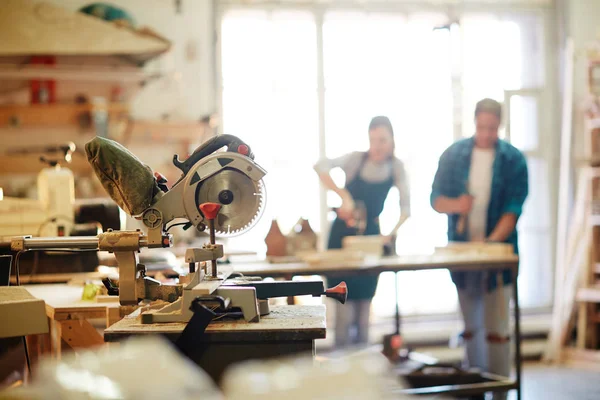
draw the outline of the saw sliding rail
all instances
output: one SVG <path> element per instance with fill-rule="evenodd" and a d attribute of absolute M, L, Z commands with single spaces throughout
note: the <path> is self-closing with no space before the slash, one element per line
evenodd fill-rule
<path fill-rule="evenodd" d="M 172 301 L 181 293 L 181 287 L 162 285 L 157 281 L 145 276 L 145 267 L 139 264 L 137 253 L 143 248 L 150 247 L 170 247 L 172 240 L 171 235 L 164 234 L 158 244 L 152 244 L 148 241 L 148 237 L 140 231 L 114 231 L 110 230 L 95 237 L 84 236 L 37 238 L 24 236 L 12 238 L 9 244 L 11 250 L 16 253 L 35 250 L 72 250 L 107 251 L 115 255 L 119 268 L 119 301 L 121 305 L 137 305 L 140 299 L 149 298 L 161 298 Z M 7 247 L 7 243 L 3 243 L 2 247 Z"/>

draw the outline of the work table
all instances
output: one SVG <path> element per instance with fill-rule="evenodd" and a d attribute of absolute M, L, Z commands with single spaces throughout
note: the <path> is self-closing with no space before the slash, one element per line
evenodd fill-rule
<path fill-rule="evenodd" d="M 388 271 L 409 271 L 439 269 L 462 270 L 460 271 L 474 270 L 514 268 L 518 263 L 518 256 L 513 254 L 499 255 L 473 254 L 454 254 L 443 254 L 419 255 L 406 255 L 389 257 L 371 258 L 366 258 L 362 261 L 330 262 L 319 264 L 312 264 L 304 262 L 282 263 L 271 263 L 267 261 L 240 263 L 232 263 L 233 270 L 248 275 L 253 275 L 275 277 L 288 277 L 293 275 L 322 274 L 332 275 L 339 273 L 346 275 L 350 273 L 365 274 L 376 274 Z"/>
<path fill-rule="evenodd" d="M 230 365 L 252 359 L 262 359 L 300 354 L 315 354 L 315 340 L 326 338 L 326 311 L 324 305 L 295 306 L 282 305 L 271 307 L 270 314 L 262 317 L 259 323 L 249 323 L 242 320 L 218 320 L 210 323 L 198 345 L 198 351 L 189 357 L 201 367 L 219 384 L 224 372 Z M 131 315 L 112 325 L 104 331 L 104 341 L 115 342 L 132 337 L 152 334 L 161 335 L 172 341 L 176 341 L 185 327 L 186 323 L 168 323 L 142 324 L 139 318 Z"/>
<path fill-rule="evenodd" d="M 251 341 L 278 340 L 277 341 L 322 339 L 326 337 L 325 305 L 273 305 L 269 315 L 262 316 L 259 323 L 249 323 L 241 319 L 225 319 L 211 322 L 205 332 L 206 341 L 240 340 Z M 133 335 L 154 334 L 162 334 L 170 338 L 176 339 L 188 323 L 166 323 L 142 324 L 139 318 L 133 315 L 126 317 L 112 325 L 104 331 L 104 338 L 106 342 L 118 341 Z"/>

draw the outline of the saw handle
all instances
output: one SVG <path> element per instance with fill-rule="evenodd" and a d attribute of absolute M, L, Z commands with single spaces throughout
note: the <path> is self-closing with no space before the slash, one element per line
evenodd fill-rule
<path fill-rule="evenodd" d="M 173 157 L 173 164 L 185 174 L 190 170 L 193 165 L 201 159 L 213 153 L 223 147 L 227 147 L 228 151 L 238 153 L 254 159 L 254 155 L 251 151 L 249 146 L 240 139 L 235 136 L 226 134 L 216 136 L 208 140 L 199 146 L 185 161 L 181 161 L 176 153 Z"/>
<path fill-rule="evenodd" d="M 346 304 L 345 303 L 347 299 L 347 294 L 348 292 L 346 283 L 343 280 L 341 283 L 336 286 L 332 288 L 326 289 L 324 295 L 327 297 L 333 298 L 342 304 Z"/>

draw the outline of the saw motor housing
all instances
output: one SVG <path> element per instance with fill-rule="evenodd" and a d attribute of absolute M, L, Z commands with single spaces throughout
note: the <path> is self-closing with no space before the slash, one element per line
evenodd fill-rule
<path fill-rule="evenodd" d="M 216 233 L 220 236 L 230 236 L 240 234 L 251 228 L 259 218 L 264 206 L 264 186 L 261 179 L 266 175 L 266 171 L 248 157 L 234 152 L 222 152 L 210 155 L 200 160 L 167 192 L 154 204 L 143 212 L 141 217 L 144 224 L 148 229 L 149 247 L 162 247 L 162 236 L 167 224 L 178 218 L 186 219 L 193 226 L 200 231 L 205 231 L 207 222 L 199 207 L 202 203 L 210 202 L 221 204 L 222 209 L 216 222 Z M 207 188 L 211 185 L 218 185 L 221 181 L 224 186 L 233 179 L 244 185 L 245 192 L 238 188 L 215 191 Z M 229 209 L 238 214 L 229 215 Z M 227 223 L 233 219 L 234 224 Z M 230 179 L 223 178 L 223 174 Z"/>

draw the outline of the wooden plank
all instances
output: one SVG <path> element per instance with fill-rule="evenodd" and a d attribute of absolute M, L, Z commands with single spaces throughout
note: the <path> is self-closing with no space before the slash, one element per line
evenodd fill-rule
<path fill-rule="evenodd" d="M 51 318 L 55 320 L 64 320 L 76 318 L 105 318 L 107 306 L 118 305 L 118 300 L 111 303 L 98 303 L 94 301 L 90 301 L 82 300 L 83 286 L 78 286 L 63 284 L 49 284 L 45 285 L 25 285 L 32 295 L 45 301 L 47 314 Z"/>
<path fill-rule="evenodd" d="M 587 287 L 581 288 L 577 291 L 577 295 L 576 300 L 580 302 L 600 303 L 600 286 L 596 287 Z"/>
<path fill-rule="evenodd" d="M 3 1 L 3 11 L 0 15 L 0 35 L 3 39 L 0 45 L 0 52 L 6 56 L 39 55 L 109 55 L 135 56 L 139 59 L 148 59 L 165 52 L 170 48 L 170 42 L 164 38 L 146 28 L 142 30 L 124 29 L 112 23 L 49 3 L 39 3 L 31 0 Z M 60 21 L 60 23 L 45 23 L 40 21 Z M 18 24 L 10 23 L 19 20 Z"/>
<path fill-rule="evenodd" d="M 578 306 L 578 313 L 577 332 L 576 347 L 579 349 L 585 349 L 586 347 L 587 336 L 588 326 L 588 304 L 584 303 L 580 303 Z"/>
<path fill-rule="evenodd" d="M 563 259 L 557 260 L 556 269 L 554 306 L 551 329 L 549 333 L 548 348 L 544 355 L 545 361 L 554 361 L 560 359 L 560 352 L 567 334 L 571 327 L 573 304 L 582 265 L 581 255 L 588 252 L 588 245 L 591 233 L 591 227 L 585 218 L 589 216 L 588 207 L 588 198 L 591 184 L 590 179 L 590 169 L 584 168 L 579 172 L 577 192 L 574 209 L 574 215 L 569 224 L 566 246 L 560 254 Z"/>
<path fill-rule="evenodd" d="M 562 314 L 562 302 L 563 285 L 567 267 L 567 242 L 569 222 L 569 204 L 570 200 L 572 159 L 571 158 L 572 134 L 573 92 L 574 66 L 574 43 L 572 38 L 567 38 L 564 53 L 564 70 L 562 116 L 559 173 L 559 188 L 556 249 L 555 262 L 555 292 L 553 322 L 549 337 L 549 344 L 544 356 L 545 360 L 554 360 L 560 357 L 560 333 L 564 318 Z"/>
<path fill-rule="evenodd" d="M 12 155 L 0 154 L 0 171 L 2 171 L 2 175 L 11 174 L 37 174 L 40 170 L 46 166 L 40 162 L 40 156 L 43 154 Z M 90 175 L 93 173 L 91 166 L 83 154 L 77 153 L 73 155 L 71 163 L 65 165 L 65 167 L 70 169 L 75 175 Z"/>
<path fill-rule="evenodd" d="M 62 335 L 62 339 L 75 350 L 83 348 L 87 348 L 97 346 L 104 344 L 103 338 L 93 326 L 86 320 L 67 320 L 60 322 Z"/>
<path fill-rule="evenodd" d="M 274 277 L 299 275 L 332 274 L 377 274 L 388 271 L 409 271 L 439 269 L 448 269 L 452 271 L 462 271 L 507 268 L 517 268 L 519 258 L 515 255 L 493 255 L 465 253 L 459 254 L 407 255 L 390 257 L 370 258 L 358 261 L 331 263 L 323 265 L 313 265 L 306 263 L 279 263 L 273 264 L 268 262 L 236 263 L 230 264 L 234 271 L 249 275 Z"/>
<path fill-rule="evenodd" d="M 100 280 L 109 276 L 105 273 L 95 272 L 82 272 L 84 273 L 75 272 L 73 273 L 60 273 L 46 274 L 24 275 L 20 275 L 20 280 L 22 285 L 34 284 L 43 284 L 66 283 L 71 281 L 84 282 L 87 280 Z M 11 284 L 16 284 L 16 280 L 15 276 L 11 276 Z M 39 287 L 39 285 L 34 286 Z"/>
<path fill-rule="evenodd" d="M 562 292 L 562 286 L 566 270 L 566 256 L 567 252 L 566 248 L 569 222 L 569 196 L 571 188 L 571 169 L 572 125 L 573 103 L 574 56 L 575 54 L 573 38 L 567 38 L 564 53 L 564 70 L 562 116 L 560 156 L 559 173 L 559 193 L 558 204 L 557 233 L 555 269 L 555 294 L 557 294 L 559 299 Z"/>
<path fill-rule="evenodd" d="M 121 119 L 127 117 L 129 113 L 128 105 L 121 103 L 110 103 L 105 106 L 94 104 L 65 104 L 56 103 L 52 104 L 16 105 L 0 106 L 0 126 L 7 127 L 14 126 L 15 128 L 22 129 L 28 127 L 43 126 L 72 125 L 79 126 L 81 117 L 97 111 L 103 111 L 108 112 L 109 119 Z"/>
<path fill-rule="evenodd" d="M 233 341 L 237 340 L 250 341 L 260 341 L 271 340 L 278 341 L 325 339 L 326 329 L 325 305 L 277 305 L 271 307 L 271 313 L 261 318 L 259 323 L 249 323 L 242 320 L 221 320 L 210 323 L 206 331 L 206 341 Z M 104 331 L 104 339 L 108 342 L 118 341 L 130 336 L 152 334 L 162 334 L 172 338 L 178 337 L 187 324 L 179 323 L 142 324 L 137 316 L 133 315 L 124 318 L 111 326 Z"/>
<path fill-rule="evenodd" d="M 197 121 L 163 121 L 141 120 L 133 120 L 128 128 L 129 131 L 127 140 L 138 141 L 148 140 L 157 141 L 177 141 L 196 142 L 201 143 L 208 139 L 212 134 L 212 129 L 204 123 Z"/>
<path fill-rule="evenodd" d="M 58 63 L 52 66 L 38 65 L 21 65 L 0 63 L 0 79 L 19 80 L 44 79 L 64 81 L 100 82 L 109 83 L 113 82 L 120 83 L 136 83 L 144 81 L 152 76 L 142 69 L 134 66 L 128 66 L 124 65 L 116 66 L 90 65 L 62 65 Z"/>
<path fill-rule="evenodd" d="M 0 338 L 23 336 L 35 334 L 40 334 L 48 332 L 48 326 L 46 316 L 44 301 L 37 299 L 23 287 L 12 287 L 0 287 L 0 316 L 2 316 L 2 321 L 0 324 Z"/>

